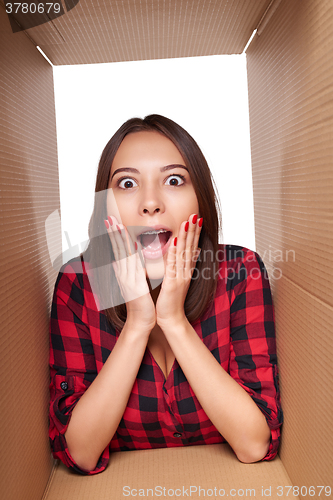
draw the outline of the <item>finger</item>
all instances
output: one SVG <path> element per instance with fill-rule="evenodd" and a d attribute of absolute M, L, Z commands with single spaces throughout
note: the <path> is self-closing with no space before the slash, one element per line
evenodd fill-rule
<path fill-rule="evenodd" d="M 136 251 L 132 238 L 126 226 L 122 226 L 124 227 L 124 233 L 123 237 L 125 245 L 126 247 L 127 245 L 127 250 L 129 255 L 134 255 L 134 254 Z"/>
<path fill-rule="evenodd" d="M 197 223 L 196 221 L 196 226 L 194 238 L 193 247 L 194 249 L 198 247 L 200 235 L 201 233 L 203 222 L 203 218 L 198 218 Z"/>
<path fill-rule="evenodd" d="M 197 249 L 193 251 L 192 258 L 192 273 L 194 269 L 196 265 L 196 264 L 201 252 L 201 248 L 197 248 Z"/>
<path fill-rule="evenodd" d="M 198 259 L 200 252 L 199 253 L 197 256 L 196 253 L 195 253 L 198 247 L 199 243 L 200 236 L 202 228 L 203 220 L 202 218 L 198 218 L 196 223 L 196 227 L 195 232 L 193 244 L 193 259 L 196 264 L 197 259 Z"/>
<path fill-rule="evenodd" d="M 112 264 L 113 269 L 117 280 L 117 282 L 120 288 L 119 279 L 119 272 L 118 261 L 113 261 Z"/>
<path fill-rule="evenodd" d="M 136 241 L 133 237 L 128 230 L 128 229 L 125 225 L 124 228 L 125 233 L 124 235 L 127 246 L 128 251 L 129 255 L 134 255 L 136 252 L 138 248 L 137 242 Z"/>
<path fill-rule="evenodd" d="M 116 224 L 114 222 L 111 228 L 117 250 L 116 249 L 117 255 L 117 261 L 122 272 L 127 272 L 127 261 L 126 257 L 128 256 L 126 237 L 125 235 L 124 226 Z"/>
<path fill-rule="evenodd" d="M 108 216 L 109 221 L 113 221 L 113 226 L 115 225 L 120 231 L 121 236 L 123 240 L 125 251 L 126 249 L 126 256 L 134 254 L 136 250 L 135 249 L 132 237 L 129 232 L 126 226 L 120 223 L 118 223 L 117 219 L 113 216 Z"/>
<path fill-rule="evenodd" d="M 180 234 L 181 235 L 179 248 L 177 254 L 178 261 L 177 262 L 177 269 L 178 273 L 181 273 L 181 276 L 186 279 L 191 276 L 192 262 L 193 247 L 195 235 L 196 230 L 197 214 L 191 214 L 188 221 L 187 221 L 181 225 Z"/>
<path fill-rule="evenodd" d="M 141 266 L 137 267 L 137 270 L 142 269 L 140 268 L 144 269 L 145 267 L 145 261 L 143 255 L 143 248 L 140 242 L 138 240 L 136 243 L 137 252 L 137 256 L 139 257 L 140 264 L 141 262 Z"/>
<path fill-rule="evenodd" d="M 186 244 L 187 232 L 189 224 L 189 221 L 186 221 L 181 224 L 177 239 L 177 248 L 176 257 L 177 255 L 176 267 L 178 276 L 179 276 L 183 277 L 185 265 L 186 263 Z"/>
<path fill-rule="evenodd" d="M 107 230 L 111 243 L 114 256 L 116 262 L 119 261 L 119 251 L 115 237 L 113 229 L 113 225 L 114 223 L 112 220 L 112 218 L 108 217 L 108 221 L 104 220 Z"/>
<path fill-rule="evenodd" d="M 119 225 L 117 224 L 114 230 L 115 236 L 120 252 L 120 257 L 121 259 L 125 259 L 129 254 L 128 243 L 127 245 L 126 231 L 124 226 L 120 224 Z"/>
<path fill-rule="evenodd" d="M 135 249 L 134 244 L 125 226 L 121 224 L 117 224 L 116 227 L 119 233 L 121 238 L 121 242 L 122 246 L 120 246 L 121 250 L 121 254 L 123 257 L 121 260 L 121 267 L 123 274 L 123 279 L 126 279 L 127 285 L 134 284 L 136 273 L 135 271 L 136 267 L 136 260 Z"/>
<path fill-rule="evenodd" d="M 126 259 L 127 263 L 127 278 L 129 281 L 134 283 L 136 275 L 136 264 L 137 258 L 135 245 L 126 227 L 122 230 L 122 232 L 123 240 L 129 254 Z"/>
<path fill-rule="evenodd" d="M 187 246 L 189 246 L 193 247 L 194 242 L 197 228 L 197 223 L 198 215 L 196 214 L 191 214 L 189 218 L 189 221 L 187 235 Z"/>
<path fill-rule="evenodd" d="M 166 262 L 165 278 L 173 279 L 176 278 L 177 274 L 176 261 L 177 263 L 177 242 L 178 238 L 177 237 L 172 239 L 169 246 Z"/>
<path fill-rule="evenodd" d="M 186 271 L 190 271 L 192 266 L 193 250 L 195 249 L 194 244 L 195 240 L 195 236 L 197 228 L 197 221 L 198 217 L 197 214 L 191 214 L 189 218 L 189 223 L 185 226 L 185 230 L 187 227 L 187 232 L 185 252 L 185 267 Z"/>
<path fill-rule="evenodd" d="M 136 243 L 137 250 L 136 251 L 136 280 L 145 279 L 146 279 L 146 276 L 144 270 L 144 259 L 142 253 L 142 246 L 139 241 L 139 243 Z"/>

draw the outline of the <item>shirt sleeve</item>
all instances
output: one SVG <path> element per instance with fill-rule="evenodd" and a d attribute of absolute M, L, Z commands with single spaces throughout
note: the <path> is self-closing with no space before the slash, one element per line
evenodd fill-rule
<path fill-rule="evenodd" d="M 230 331 L 231 339 L 230 365 L 229 366 L 230 374 L 244 389 L 252 398 L 264 415 L 271 432 L 271 436 L 269 449 L 263 460 L 272 460 L 276 456 L 280 441 L 280 430 L 283 420 L 283 413 L 281 408 L 275 334 L 274 313 L 271 292 L 267 272 L 261 258 L 257 253 L 244 249 L 244 257 L 232 270 L 228 278 L 231 301 L 230 309 L 231 327 Z"/>
<path fill-rule="evenodd" d="M 74 408 L 77 402 L 93 381 L 97 374 L 94 350 L 89 328 L 86 309 L 84 304 L 83 275 L 75 272 L 73 268 L 69 263 L 60 270 L 55 286 L 51 311 L 50 328 L 50 396 L 49 419 L 49 435 L 53 456 L 63 462 L 66 466 L 83 475 L 92 475 L 103 471 L 107 466 L 109 459 L 109 446 L 104 450 L 94 470 L 83 469 L 76 464 L 69 452 L 65 437 L 66 431 Z"/>

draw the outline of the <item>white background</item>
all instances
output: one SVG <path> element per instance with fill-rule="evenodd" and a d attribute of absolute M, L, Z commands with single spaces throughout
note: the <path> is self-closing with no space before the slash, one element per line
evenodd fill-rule
<path fill-rule="evenodd" d="M 105 145 L 124 121 L 135 116 L 142 117 L 154 113 L 164 115 L 178 123 L 190 133 L 202 149 L 213 174 L 221 202 L 222 212 L 223 243 L 241 245 L 255 250 L 252 180 L 250 152 L 248 102 L 246 64 L 246 54 L 227 56 L 214 56 L 88 65 L 62 66 L 54 67 L 54 72 L 60 187 L 62 235 L 66 231 L 72 245 L 80 245 L 82 251 L 88 238 L 88 225 L 93 206 L 95 181 L 99 159 Z M 68 249 L 67 240 L 63 236 L 63 250 Z"/>

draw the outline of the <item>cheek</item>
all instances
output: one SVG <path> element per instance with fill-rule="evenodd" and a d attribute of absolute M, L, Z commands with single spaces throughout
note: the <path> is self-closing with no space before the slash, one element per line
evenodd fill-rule
<path fill-rule="evenodd" d="M 193 209 L 191 213 L 195 213 L 199 215 L 199 206 L 196 196 L 195 199 L 193 202 Z"/>
<path fill-rule="evenodd" d="M 126 212 L 127 211 L 123 210 L 121 202 L 119 200 L 117 201 L 112 188 L 107 189 L 107 214 L 110 215 L 114 216 L 117 218 L 118 222 L 123 223 L 121 215 L 125 215 Z"/>
<path fill-rule="evenodd" d="M 187 220 L 190 215 L 196 213 L 194 214 L 198 214 L 199 208 L 198 202 L 195 193 L 188 193 L 188 195 L 183 197 L 177 208 L 178 213 L 182 215 L 182 220 Z"/>

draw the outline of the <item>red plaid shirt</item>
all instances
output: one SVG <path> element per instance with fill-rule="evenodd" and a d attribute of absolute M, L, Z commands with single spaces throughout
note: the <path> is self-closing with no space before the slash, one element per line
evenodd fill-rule
<path fill-rule="evenodd" d="M 50 423 L 49 434 L 54 457 L 81 474 L 94 474 L 103 471 L 108 464 L 110 452 L 117 451 L 223 443 L 225 439 L 212 424 L 199 403 L 176 359 L 167 380 L 147 347 L 126 408 L 117 430 L 109 444 L 102 454 L 95 469 L 91 472 L 78 467 L 69 453 L 64 435 L 74 406 L 99 372 L 114 346 L 120 333 L 110 326 L 103 311 L 98 312 L 85 268 L 78 256 L 62 267 L 56 281 L 51 314 L 50 331 L 50 357 L 51 379 Z M 271 440 L 268 453 L 263 460 L 270 460 L 275 457 L 278 449 L 283 416 L 280 404 L 273 307 L 267 272 L 259 255 L 245 248 L 229 245 L 220 245 L 220 256 L 224 247 L 224 259 L 220 262 L 218 284 L 214 304 L 204 316 L 192 324 L 197 334 L 221 365 L 253 399 L 264 415 L 271 430 Z"/>

